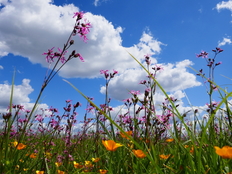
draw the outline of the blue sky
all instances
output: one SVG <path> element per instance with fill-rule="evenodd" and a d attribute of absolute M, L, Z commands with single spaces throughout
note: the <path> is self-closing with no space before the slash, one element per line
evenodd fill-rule
<path fill-rule="evenodd" d="M 205 89 L 200 78 L 195 76 L 195 72 L 187 66 L 191 66 L 197 70 L 202 68 L 208 73 L 205 60 L 196 58 L 196 54 L 204 50 L 210 53 L 210 57 L 213 57 L 212 49 L 219 46 L 225 51 L 217 56 L 217 61 L 222 61 L 222 65 L 218 66 L 215 71 L 215 80 L 217 84 L 222 85 L 227 84 L 228 90 L 231 90 L 231 80 L 221 75 L 231 78 L 232 52 L 232 19 L 231 15 L 232 9 L 232 1 L 208 0 L 171 0 L 135 0 L 131 1 L 119 0 L 55 0 L 51 3 L 51 0 L 0 0 L 0 112 L 4 112 L 9 103 L 11 80 L 15 68 L 16 72 L 14 104 L 19 103 L 30 109 L 35 101 L 41 86 L 48 66 L 42 53 L 53 47 L 62 47 L 71 31 L 74 24 L 73 13 L 77 11 L 84 11 L 86 19 L 92 24 L 87 43 L 82 42 L 77 36 L 75 40 L 75 45 L 71 48 L 82 54 L 85 60 L 84 64 L 77 59 L 67 64 L 48 86 L 42 96 L 41 107 L 47 107 L 51 106 L 59 108 L 61 114 L 66 99 L 70 99 L 74 102 L 79 101 L 84 105 L 78 110 L 81 120 L 86 102 L 77 92 L 61 79 L 66 79 L 72 83 L 86 95 L 94 98 L 97 104 L 104 103 L 104 87 L 105 82 L 99 70 L 118 70 L 120 74 L 111 81 L 109 95 L 113 98 L 112 103 L 116 110 L 122 104 L 121 100 L 131 97 L 127 90 L 144 90 L 142 86 L 138 84 L 140 80 L 146 79 L 146 75 L 135 61 L 128 55 L 127 50 L 139 60 L 144 60 L 144 55 L 152 54 L 152 63 L 162 65 L 164 69 L 156 78 L 167 92 L 179 99 L 181 112 L 187 111 L 189 107 L 185 97 L 185 93 L 193 105 L 197 107 L 204 107 L 208 100 Z M 155 97 L 158 105 L 165 99 L 162 93 L 158 91 Z M 219 101 L 218 95 L 214 95 L 214 100 Z"/>

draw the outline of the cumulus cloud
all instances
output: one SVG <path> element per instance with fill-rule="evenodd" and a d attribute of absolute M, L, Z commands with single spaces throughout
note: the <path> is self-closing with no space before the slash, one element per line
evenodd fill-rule
<path fill-rule="evenodd" d="M 166 64 L 162 64 L 163 70 L 157 74 L 156 78 L 157 80 L 164 89 L 167 92 L 171 93 L 176 91 L 183 90 L 201 85 L 201 83 L 197 81 L 196 77 L 195 75 L 188 72 L 187 68 L 191 65 L 194 64 L 189 60 L 184 60 L 173 64 L 170 63 Z M 140 80 L 147 80 L 147 75 L 145 71 L 143 69 L 139 68 L 134 68 L 136 69 L 130 69 L 126 70 L 121 74 L 113 78 L 110 83 L 109 88 L 109 95 L 113 98 L 117 99 L 118 100 L 122 100 L 131 96 L 129 93 L 130 90 L 138 90 L 142 92 L 146 89 L 145 88 L 144 85 L 139 85 Z M 101 94 L 105 92 L 105 87 L 103 86 L 100 90 Z M 160 92 L 159 88 L 156 92 Z"/>
<path fill-rule="evenodd" d="M 218 47 L 223 46 L 227 44 L 231 44 L 232 42 L 230 38 L 223 38 L 223 40 L 218 42 Z"/>
<path fill-rule="evenodd" d="M 31 110 L 34 104 L 35 103 L 30 103 L 30 100 L 29 95 L 35 90 L 31 87 L 30 82 L 30 80 L 28 79 L 23 79 L 22 82 L 22 84 L 18 85 L 14 85 L 13 102 L 13 104 L 18 104 L 23 105 L 25 109 Z M 10 98 L 12 90 L 12 85 L 10 84 L 6 81 L 4 84 L 0 84 L 0 113 L 4 113 L 8 107 L 10 102 Z M 45 104 L 41 104 L 40 103 L 39 108 L 43 108 L 45 109 L 49 107 Z"/>
<path fill-rule="evenodd" d="M 228 10 L 232 11 L 232 0 L 230 0 L 226 2 L 224 1 L 221 2 L 216 5 L 216 9 L 219 11 L 222 9 L 230 9 Z"/>
<path fill-rule="evenodd" d="M 47 64 L 43 55 L 41 54 L 53 47 L 62 47 L 71 31 L 75 21 L 72 17 L 74 12 L 81 10 L 72 4 L 61 6 L 54 5 L 51 0 L 13 0 L 10 2 L 2 2 L 3 6 L 0 12 L 0 23 L 4 23 L 4 25 L 0 25 L 0 56 L 4 56 L 10 53 L 28 58 L 33 63 L 39 63 L 47 68 Z M 104 69 L 116 69 L 120 71 L 138 66 L 133 59 L 129 56 L 128 51 L 139 58 L 148 53 L 155 54 L 160 52 L 162 43 L 152 37 L 150 33 L 143 33 L 140 40 L 137 44 L 128 48 L 122 47 L 122 39 L 120 35 L 122 32 L 122 27 L 115 28 L 112 23 L 107 20 L 102 16 L 86 13 L 86 18 L 92 25 L 92 29 L 88 36 L 89 40 L 88 43 L 84 43 L 78 37 L 74 37 L 75 43 L 70 52 L 75 48 L 85 59 L 84 64 L 77 59 L 75 59 L 70 62 L 61 70 L 60 75 L 61 76 L 69 78 L 74 77 L 95 77 L 99 76 L 99 70 Z"/>
<path fill-rule="evenodd" d="M 74 59 L 67 63 L 62 69 L 58 75 L 68 78 L 75 78 L 79 77 L 86 78 L 94 78 L 100 76 L 99 71 L 108 69 L 110 70 L 115 69 L 121 73 L 111 80 L 109 94 L 114 98 L 120 100 L 130 97 L 129 90 L 144 90 L 143 85 L 138 85 L 139 81 L 146 78 L 146 73 L 132 57 L 127 53 L 129 52 L 141 62 L 144 60 L 144 55 L 151 54 L 151 59 L 154 64 L 158 63 L 156 56 L 161 53 L 162 47 L 166 45 L 154 37 L 150 31 L 143 32 L 139 41 L 133 45 L 126 47 L 122 46 L 122 39 L 120 35 L 123 31 L 121 26 L 115 28 L 113 24 L 104 17 L 99 15 L 95 15 L 91 13 L 86 13 L 85 16 L 92 26 L 90 33 L 88 35 L 89 42 L 85 43 L 79 38 L 74 36 L 75 43 L 70 52 L 74 49 L 84 57 L 85 61 L 83 64 L 79 59 Z M 61 6 L 57 6 L 50 0 L 18 0 L 4 1 L 0 0 L 0 23 L 5 24 L 0 26 L 0 56 L 5 56 L 10 53 L 24 57 L 33 63 L 38 63 L 45 67 L 48 66 L 42 53 L 53 47 L 62 47 L 73 28 L 75 21 L 72 17 L 74 12 L 81 10 L 72 4 L 68 4 Z M 187 67 L 193 63 L 187 60 L 171 64 L 161 64 L 165 70 L 157 75 L 157 79 L 167 92 L 174 93 L 182 90 L 200 85 L 195 76 L 187 71 Z M 24 103 L 29 103 L 29 90 L 27 94 L 21 94 L 25 96 Z M 28 80 L 21 85 L 29 85 Z M 102 87 L 100 92 L 104 92 L 104 87 Z M 157 93 L 157 96 L 163 97 L 161 94 Z M 98 4 L 99 0 L 94 2 Z"/>

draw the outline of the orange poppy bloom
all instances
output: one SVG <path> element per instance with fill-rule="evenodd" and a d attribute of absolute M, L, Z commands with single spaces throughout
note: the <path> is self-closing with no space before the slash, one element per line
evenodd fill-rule
<path fill-rule="evenodd" d="M 143 151 L 138 149 L 139 150 L 132 150 L 135 156 L 139 158 L 143 158 L 147 156 L 146 155 Z"/>
<path fill-rule="evenodd" d="M 62 163 L 60 162 L 55 162 L 55 165 L 58 167 L 62 165 Z"/>
<path fill-rule="evenodd" d="M 220 148 L 216 146 L 214 146 L 215 150 L 216 153 L 220 156 L 225 159 L 232 159 L 232 147 L 228 146 L 223 146 L 225 147 Z"/>
<path fill-rule="evenodd" d="M 57 174 L 65 174 L 65 172 L 60 170 L 57 170 Z"/>
<path fill-rule="evenodd" d="M 36 174 L 44 174 L 44 171 L 38 171 L 37 169 Z"/>
<path fill-rule="evenodd" d="M 106 174 L 108 171 L 104 169 L 100 169 L 99 172 L 101 174 Z"/>
<path fill-rule="evenodd" d="M 36 158 L 37 157 L 37 153 L 32 153 L 30 156 L 30 158 Z"/>
<path fill-rule="evenodd" d="M 100 158 L 92 158 L 92 162 L 95 162 L 96 163 L 100 161 Z"/>
<path fill-rule="evenodd" d="M 162 154 L 158 156 L 162 159 L 168 159 L 169 158 L 171 154 L 167 155 Z"/>
<path fill-rule="evenodd" d="M 82 166 L 81 164 L 76 162 L 77 161 L 73 161 L 73 164 L 76 169 L 78 169 L 83 168 L 83 164 Z"/>
<path fill-rule="evenodd" d="M 123 146 L 122 144 L 118 143 L 114 142 L 116 141 L 110 140 L 102 140 L 102 143 L 108 151 L 116 151 L 117 148 Z"/>
<path fill-rule="evenodd" d="M 27 146 L 22 143 L 20 143 L 17 145 L 17 149 L 20 150 L 27 148 L 25 147 Z"/>
<path fill-rule="evenodd" d="M 123 138 L 130 139 L 126 136 L 128 135 L 131 136 L 133 132 L 132 131 L 128 131 L 124 133 L 120 132 L 120 134 L 122 137 Z"/>
<path fill-rule="evenodd" d="M 170 139 L 166 139 L 166 142 L 173 142 L 175 140 L 172 138 L 168 138 Z"/>

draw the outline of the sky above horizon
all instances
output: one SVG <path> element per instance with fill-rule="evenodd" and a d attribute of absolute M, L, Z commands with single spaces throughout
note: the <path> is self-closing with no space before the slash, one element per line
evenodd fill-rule
<path fill-rule="evenodd" d="M 163 71 L 158 74 L 157 80 L 167 92 L 179 100 L 181 112 L 186 112 L 189 108 L 188 99 L 195 107 L 204 107 L 209 100 L 203 82 L 189 66 L 197 70 L 203 69 L 207 75 L 208 71 L 205 60 L 195 57 L 203 50 L 209 53 L 209 57 L 215 56 L 211 50 L 219 47 L 225 50 L 217 56 L 216 61 L 221 61 L 222 65 L 215 67 L 215 82 L 223 88 L 227 87 L 231 91 L 232 39 L 232 0 L 227 1 L 215 0 L 196 0 L 192 1 L 180 0 L 136 0 L 132 1 L 118 0 L 81 0 L 77 1 L 71 0 L 0 0 L 0 113 L 5 112 L 9 102 L 13 73 L 16 69 L 14 99 L 14 104 L 22 104 L 29 110 L 35 101 L 38 94 L 48 67 L 48 64 L 42 54 L 53 47 L 62 48 L 72 30 L 75 20 L 73 16 L 74 12 L 81 11 L 85 12 L 85 19 L 91 23 L 92 27 L 89 34 L 87 44 L 78 37 L 74 38 L 75 42 L 74 46 L 70 48 L 70 52 L 74 49 L 84 57 L 85 63 L 77 59 L 68 62 L 46 88 L 41 100 L 42 106 L 46 108 L 52 106 L 59 109 L 61 114 L 66 99 L 72 100 L 74 105 L 79 100 L 82 104 L 82 108 L 78 111 L 82 120 L 86 102 L 71 86 L 61 79 L 65 79 L 69 81 L 86 95 L 94 98 L 97 104 L 104 104 L 104 90 L 105 80 L 99 70 L 116 70 L 120 73 L 110 81 L 109 95 L 112 99 L 112 106 L 117 110 L 123 104 L 122 100 L 131 97 L 128 90 L 144 91 L 144 87 L 138 83 L 146 78 L 146 73 L 128 53 L 129 52 L 140 61 L 144 62 L 144 55 L 150 54 L 152 58 L 152 63 L 163 67 Z M 164 101 L 165 96 L 158 89 L 155 99 L 157 105 Z M 221 101 L 218 94 L 212 98 L 216 101 Z"/>

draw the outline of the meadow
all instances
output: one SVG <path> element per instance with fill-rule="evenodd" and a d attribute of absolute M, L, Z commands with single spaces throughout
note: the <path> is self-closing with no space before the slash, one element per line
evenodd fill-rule
<path fill-rule="evenodd" d="M 151 64 L 149 55 L 145 55 L 145 66 L 129 53 L 134 60 L 147 72 L 147 79 L 137 83 L 146 87 L 141 96 L 140 91 L 130 91 L 132 97 L 124 100 L 124 104 L 128 111 L 113 117 L 111 113 L 112 109 L 108 93 L 109 81 L 117 75 L 118 71 L 99 70 L 104 77 L 106 82 L 105 103 L 98 106 L 68 81 L 67 83 L 84 97 L 88 103 L 81 130 L 77 132 L 72 130 L 77 122 L 77 113 L 81 104 L 66 100 L 63 115 L 58 114 L 56 107 L 37 113 L 40 99 L 45 89 L 65 64 L 73 59 L 79 58 L 83 62 L 82 56 L 74 50 L 68 55 L 68 49 L 74 45 L 73 37 L 78 36 L 86 42 L 88 32 L 90 32 L 91 24 L 83 20 L 84 13 L 77 11 L 74 15 L 76 22 L 73 29 L 63 48 L 56 51 L 52 47 L 44 55 L 50 67 L 33 108 L 29 110 L 24 109 L 23 105 L 12 103 L 14 91 L 14 76 L 12 82 L 10 102 L 6 113 L 1 113 L 2 124 L 0 134 L 0 174 L 22 173 L 29 174 L 68 174 L 89 173 L 112 174 L 156 174 L 183 173 L 190 174 L 194 173 L 201 174 L 227 174 L 232 173 L 232 140 L 231 100 L 232 93 L 218 86 L 214 80 L 214 71 L 217 66 L 224 66 L 215 61 L 217 55 L 224 51 L 219 48 L 212 50 L 215 56 L 208 59 L 208 53 L 203 51 L 196 56 L 206 60 L 206 70 L 193 71 L 204 80 L 207 87 L 208 101 L 207 108 L 203 113 L 193 108 L 187 113 L 180 113 L 178 109 L 178 99 L 168 95 L 156 79 L 156 75 L 162 72 L 162 67 Z M 154 96 L 158 87 L 166 97 L 160 107 L 156 108 L 154 104 Z M 217 102 L 212 100 L 213 93 L 219 94 L 221 100 Z M 210 73 L 208 75 L 204 74 L 205 71 Z M 187 121 L 187 117 L 193 119 Z"/>

